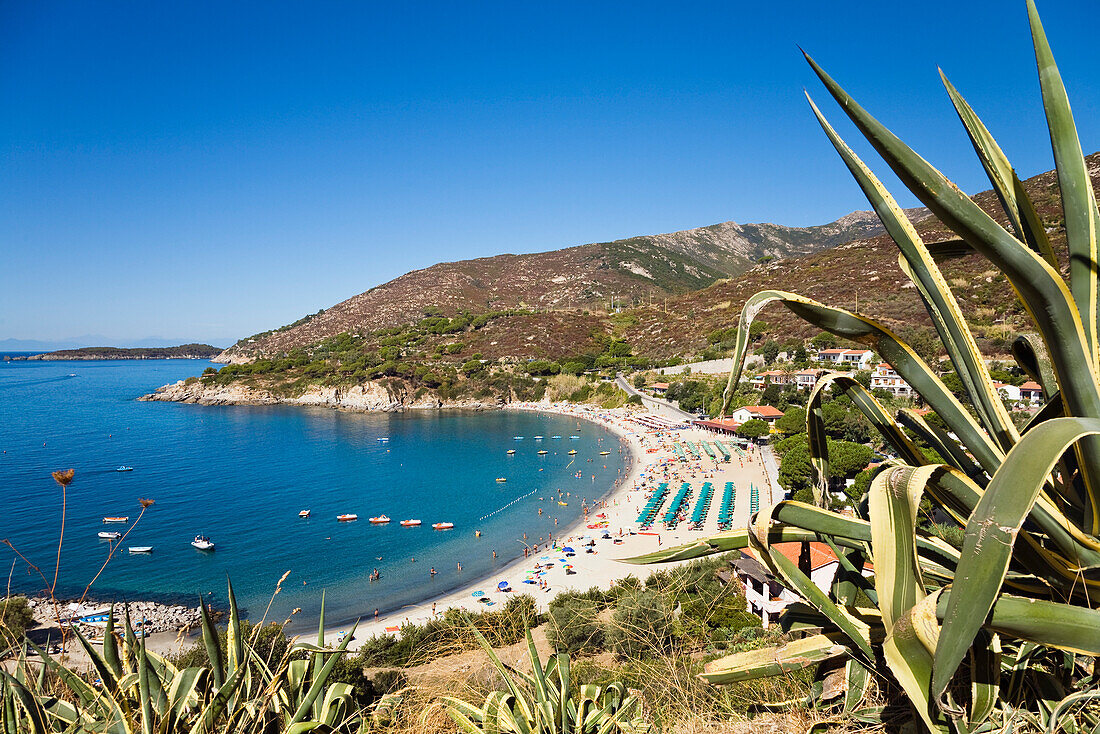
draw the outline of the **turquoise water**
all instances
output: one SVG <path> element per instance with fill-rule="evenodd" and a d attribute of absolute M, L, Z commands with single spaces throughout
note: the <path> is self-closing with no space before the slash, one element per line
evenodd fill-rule
<path fill-rule="evenodd" d="M 101 524 L 104 515 L 139 515 L 139 497 L 155 500 L 123 546 L 154 545 L 152 555 L 117 554 L 92 588 L 99 599 L 143 598 L 193 602 L 199 594 L 224 605 L 227 574 L 232 578 L 239 602 L 258 618 L 283 572 L 291 571 L 272 607 L 272 618 L 281 619 L 300 606 L 296 625 L 315 620 L 323 588 L 329 621 L 343 621 L 412 604 L 489 574 L 522 554 L 524 531 L 532 543 L 579 518 L 581 496 L 591 501 L 607 492 L 628 469 L 629 454 L 618 438 L 597 425 L 563 417 L 516 411 L 448 411 L 377 415 L 292 407 L 208 407 L 134 400 L 158 386 L 201 373 L 208 361 L 0 362 L 0 533 L 52 580 L 61 510 L 61 493 L 49 472 L 73 466 L 77 475 L 70 488 L 59 588 L 66 595 L 79 594 L 106 558 L 109 547 L 96 532 L 127 527 Z M 33 593 L 43 588 L 43 580 L 7 548 L 0 546 L 0 561 L 15 590 Z M 208 535 L 218 545 L 215 553 L 202 553 L 189 545 L 197 533 Z M 371 526 L 366 518 L 384 513 L 394 520 L 388 526 Z M 420 528 L 400 528 L 399 519 L 421 518 Z M 431 522 L 454 522 L 455 530 L 433 531 Z M 340 513 L 358 513 L 358 522 L 337 523 Z M 557 504 L 558 489 L 570 493 L 568 507 Z M 383 574 L 378 582 L 367 581 L 375 567 Z M 297 511 L 309 508 L 313 517 L 299 520 Z M 116 473 L 118 465 L 133 465 L 133 472 Z"/>

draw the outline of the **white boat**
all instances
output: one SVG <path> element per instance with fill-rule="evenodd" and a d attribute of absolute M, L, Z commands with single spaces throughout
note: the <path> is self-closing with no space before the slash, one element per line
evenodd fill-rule
<path fill-rule="evenodd" d="M 128 522 L 128 516 L 105 516 L 102 520 L 103 523 L 124 523 Z"/>
<path fill-rule="evenodd" d="M 498 477 L 497 479 L 496 477 L 496 482 L 501 483 L 507 482 L 507 478 L 503 477 Z"/>
<path fill-rule="evenodd" d="M 383 514 L 379 516 L 369 518 L 369 522 L 373 524 L 385 524 L 391 522 L 391 518 Z"/>
<path fill-rule="evenodd" d="M 533 436 L 534 440 L 542 440 L 544 437 L 540 435 Z"/>
<path fill-rule="evenodd" d="M 153 546 L 132 546 L 128 548 L 130 554 L 147 554 L 153 551 Z"/>
<path fill-rule="evenodd" d="M 337 520 L 341 522 L 354 521 L 358 518 L 357 514 L 342 514 L 337 516 Z"/>
<path fill-rule="evenodd" d="M 191 545 L 197 549 L 205 551 L 211 551 L 215 549 L 215 544 L 206 536 L 200 535 L 196 535 L 194 539 L 192 540 Z"/>
<path fill-rule="evenodd" d="M 452 529 L 454 526 L 454 524 L 450 522 L 439 522 L 433 524 L 431 528 L 438 530 Z"/>
<path fill-rule="evenodd" d="M 311 513 L 312 512 L 308 509 L 304 510 L 301 510 L 297 515 L 301 518 L 309 518 Z"/>
<path fill-rule="evenodd" d="M 541 450 L 537 452 L 540 455 L 544 455 L 548 454 L 548 451 L 544 450 Z"/>
<path fill-rule="evenodd" d="M 384 443 L 389 441 L 389 438 L 387 437 L 379 437 L 377 440 L 380 442 Z"/>
<path fill-rule="evenodd" d="M 516 450 L 515 449 L 511 449 L 506 452 L 506 453 L 510 455 L 514 455 L 516 452 Z"/>
<path fill-rule="evenodd" d="M 104 531 L 98 533 L 98 537 L 102 539 L 107 539 L 112 541 L 117 540 L 122 537 L 121 533 L 112 531 Z"/>
<path fill-rule="evenodd" d="M 523 440 L 524 437 L 522 436 L 513 436 L 514 440 Z"/>
<path fill-rule="evenodd" d="M 400 525 L 405 527 L 409 527 L 420 526 L 422 523 L 422 521 L 418 519 L 409 519 L 400 521 Z"/>
<path fill-rule="evenodd" d="M 119 466 L 116 470 L 118 472 L 128 472 L 133 471 L 133 467 L 131 466 L 121 465 L 123 466 Z"/>
<path fill-rule="evenodd" d="M 568 438 L 575 440 L 575 439 L 579 439 L 581 437 L 578 435 L 572 435 Z"/>
<path fill-rule="evenodd" d="M 552 438 L 550 439 L 559 439 L 563 438 L 559 435 L 555 435 L 550 437 Z"/>

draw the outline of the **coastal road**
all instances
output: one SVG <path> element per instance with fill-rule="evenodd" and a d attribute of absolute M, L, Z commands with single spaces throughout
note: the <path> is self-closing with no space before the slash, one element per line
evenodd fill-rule
<path fill-rule="evenodd" d="M 616 377 L 616 385 L 622 389 L 630 395 L 636 395 L 640 397 L 644 406 L 651 412 L 666 418 L 677 421 L 698 419 L 698 417 L 681 409 L 668 401 L 648 395 L 637 390 L 628 382 L 622 374 L 618 373 Z"/>

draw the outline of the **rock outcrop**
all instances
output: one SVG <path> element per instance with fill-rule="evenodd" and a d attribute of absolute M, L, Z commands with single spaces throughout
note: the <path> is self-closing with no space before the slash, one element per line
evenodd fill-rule
<path fill-rule="evenodd" d="M 428 390 L 418 394 L 409 392 L 403 387 L 387 387 L 375 382 L 367 382 L 351 386 L 311 386 L 299 394 L 281 395 L 261 386 L 245 385 L 238 381 L 227 385 L 210 384 L 197 380 L 184 380 L 160 388 L 153 393 L 142 396 L 138 400 L 188 403 L 204 405 L 290 405 L 320 407 L 362 412 L 395 412 L 451 408 L 482 410 L 500 408 L 501 403 L 470 400 L 444 401 Z"/>

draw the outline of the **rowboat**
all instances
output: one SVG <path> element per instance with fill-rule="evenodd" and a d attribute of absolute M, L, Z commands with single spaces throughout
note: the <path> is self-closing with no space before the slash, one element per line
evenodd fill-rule
<path fill-rule="evenodd" d="M 357 514 L 342 514 L 337 516 L 337 520 L 342 522 L 349 521 L 354 521 L 358 518 Z"/>
<path fill-rule="evenodd" d="M 409 519 L 400 521 L 400 525 L 405 527 L 409 527 L 420 526 L 422 523 L 422 521 L 418 519 Z"/>
<path fill-rule="evenodd" d="M 306 510 L 302 510 L 297 514 L 301 518 L 309 518 L 311 513 L 312 512 L 308 509 L 304 509 Z"/>
<path fill-rule="evenodd" d="M 433 529 L 438 530 L 452 529 L 454 526 L 454 524 L 450 522 L 440 522 L 438 523 L 434 523 L 432 526 Z"/>
<path fill-rule="evenodd" d="M 128 548 L 130 554 L 147 554 L 153 551 L 153 546 L 132 546 Z"/>
<path fill-rule="evenodd" d="M 373 524 L 385 524 L 390 522 L 392 519 L 385 515 L 378 516 L 369 518 L 369 522 Z"/>
<path fill-rule="evenodd" d="M 98 532 L 98 537 L 102 539 L 117 540 L 121 537 L 121 533 L 112 531 Z"/>
<path fill-rule="evenodd" d="M 197 535 L 190 544 L 197 549 L 205 551 L 212 551 L 215 549 L 215 545 L 207 536 Z"/>
<path fill-rule="evenodd" d="M 503 483 L 507 481 L 507 479 L 503 477 L 498 477 L 497 479 L 496 477 L 496 482 L 501 483 Z"/>
<path fill-rule="evenodd" d="M 128 516 L 107 516 L 102 519 L 102 523 L 124 523 L 128 521 Z"/>

